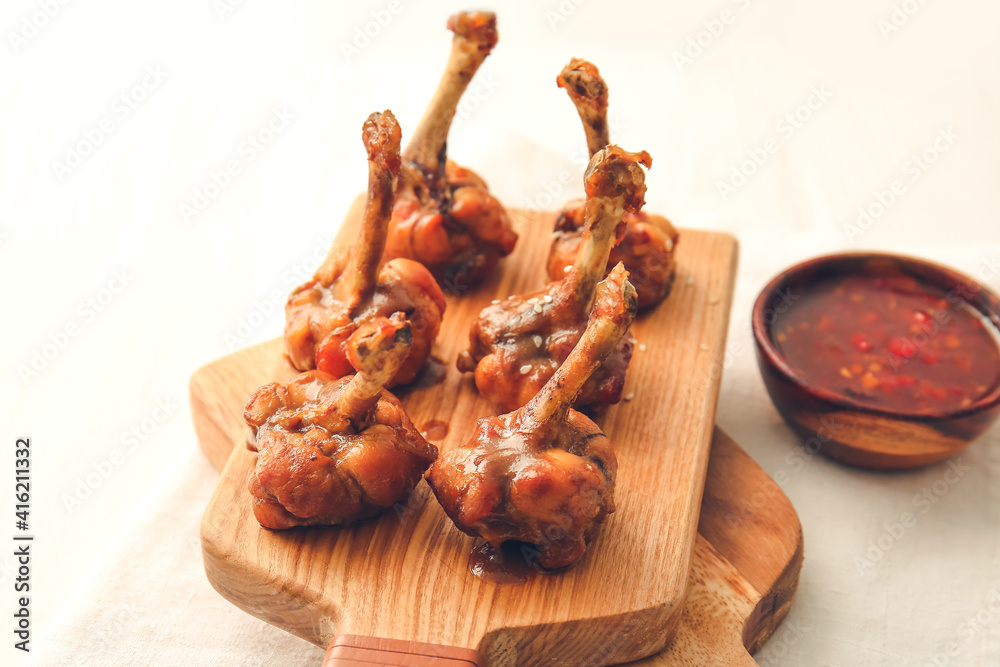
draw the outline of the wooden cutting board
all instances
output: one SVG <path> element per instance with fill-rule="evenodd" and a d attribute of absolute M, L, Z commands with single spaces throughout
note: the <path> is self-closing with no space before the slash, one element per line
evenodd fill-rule
<path fill-rule="evenodd" d="M 616 497 L 617 512 L 609 519 L 592 549 L 575 567 L 554 576 L 535 576 L 517 585 L 499 585 L 469 573 L 473 540 L 457 531 L 422 484 L 408 504 L 351 529 L 318 528 L 277 532 L 262 530 L 253 518 L 246 484 L 256 457 L 242 446 L 242 434 L 206 511 L 202 534 L 206 571 L 214 586 L 237 605 L 319 645 L 339 634 L 367 635 L 480 649 L 492 664 L 587 664 L 613 664 L 650 655 L 665 647 L 680 625 L 708 460 L 737 253 L 735 239 L 725 234 L 686 229 L 678 246 L 678 277 L 670 300 L 635 323 L 633 333 L 646 350 L 637 349 L 624 391 L 635 399 L 610 408 L 599 421 L 616 448 L 620 466 Z M 511 211 L 522 240 L 494 279 L 457 297 L 451 297 L 435 353 L 443 360 L 443 382 L 421 382 L 400 397 L 416 425 L 447 422 L 450 431 L 434 441 L 443 451 L 466 440 L 476 419 L 492 413 L 491 406 L 478 394 L 470 375 L 461 375 L 452 367 L 457 353 L 467 345 L 467 328 L 480 309 L 491 301 L 541 285 L 553 214 Z M 256 359 L 228 357 L 227 371 L 252 374 L 255 384 L 287 377 L 290 371 L 281 359 L 278 341 Z M 249 391 L 218 367 L 214 386 L 192 391 L 192 401 L 240 386 L 235 404 L 240 407 Z M 362 205 L 358 200 L 349 213 L 336 243 L 349 243 L 354 239 Z M 624 630 L 628 636 L 614 643 L 611 638 Z"/>
<path fill-rule="evenodd" d="M 760 648 L 787 614 L 794 596 L 803 559 L 802 531 L 796 512 L 778 485 L 724 432 L 715 429 L 684 609 L 673 643 L 661 653 L 632 664 L 653 667 L 756 666 L 750 655 Z M 222 470 L 244 428 L 236 395 L 250 392 L 256 385 L 247 366 L 265 369 L 272 343 L 253 347 L 202 368 L 191 379 L 193 420 L 204 452 L 217 470 Z M 227 378 L 232 381 L 223 385 L 219 381 Z"/>

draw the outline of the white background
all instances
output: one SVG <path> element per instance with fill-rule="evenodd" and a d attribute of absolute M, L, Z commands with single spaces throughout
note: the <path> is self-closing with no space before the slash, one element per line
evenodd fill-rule
<path fill-rule="evenodd" d="M 349 202 L 366 184 L 359 125 L 370 111 L 392 108 L 406 132 L 414 128 L 450 49 L 444 19 L 462 3 L 400 0 L 399 11 L 353 54 L 344 49 L 387 2 L 295 2 L 184 0 L 156 3 L 111 0 L 69 1 L 44 21 L 34 0 L 7 0 L 0 11 L 0 295 L 2 299 L 0 524 L 0 664 L 14 663 L 9 613 L 13 610 L 11 557 L 13 441 L 32 436 L 33 645 L 42 664 L 169 664 L 318 664 L 321 651 L 237 611 L 210 589 L 201 570 L 196 527 L 216 476 L 197 450 L 186 401 L 186 381 L 195 368 L 232 350 L 279 335 L 283 320 L 270 295 L 289 291 L 335 231 Z M 957 267 L 1000 289 L 1000 134 L 999 4 L 985 0 L 792 0 L 624 2 L 544 0 L 503 4 L 499 9 L 500 43 L 478 75 L 450 138 L 451 157 L 479 171 L 507 206 L 552 206 L 581 193 L 578 156 L 584 144 L 577 115 L 553 78 L 571 55 L 596 61 L 611 87 L 612 139 L 631 150 L 650 150 L 648 209 L 667 214 L 680 226 L 728 230 L 740 237 L 742 252 L 718 422 L 772 475 L 782 469 L 805 530 L 806 561 L 792 614 L 757 658 L 766 665 L 1000 665 L 1000 612 L 990 611 L 990 594 L 1000 601 L 1000 433 L 996 428 L 959 457 L 970 470 L 923 513 L 913 496 L 945 475 L 947 464 L 903 474 L 868 474 L 807 456 L 773 410 L 756 371 L 748 328 L 750 304 L 767 278 L 796 260 L 849 247 L 910 252 Z M 858 564 L 886 528 L 908 510 L 918 521 L 868 568 Z M 181 212 L 231 159 L 241 170 L 196 216 Z M 897 178 L 904 190 L 868 228 L 856 234 L 849 226 Z M 251 159 L 240 145 L 266 127 L 277 109 L 295 118 Z M 732 192 L 719 189 L 770 137 L 779 148 Z M 112 130 L 69 172 L 57 167 L 105 118 Z M 911 161 L 949 129 L 956 139 L 914 178 Z M 116 294 L 105 293 L 115 271 L 125 272 L 128 284 Z M 131 428 L 147 429 L 142 442 L 124 440 Z M 783 117 L 798 112 L 801 120 L 792 132 Z M 99 314 L 83 304 L 103 298 Z"/>

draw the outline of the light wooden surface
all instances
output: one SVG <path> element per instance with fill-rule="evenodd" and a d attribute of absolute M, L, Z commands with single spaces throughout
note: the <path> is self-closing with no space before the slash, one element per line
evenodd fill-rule
<path fill-rule="evenodd" d="M 684 610 L 673 642 L 664 652 L 632 664 L 667 667 L 692 667 L 757 664 L 748 656 L 761 647 L 788 612 L 794 596 L 803 559 L 802 531 L 796 512 L 778 485 L 723 431 L 715 429 Z M 202 437 L 199 444 L 216 467 L 221 470 L 233 448 L 234 438 L 225 434 L 244 430 L 236 408 L 227 410 L 211 400 L 201 400 L 194 404 L 193 419 Z M 245 354 L 248 361 L 262 358 L 267 346 L 259 346 L 201 369 L 192 379 L 192 390 L 200 391 L 212 385 L 212 377 Z M 621 629 L 616 627 L 607 641 L 618 641 Z M 203 394 L 204 399 L 220 398 Z M 227 389 L 239 389 L 235 383 Z"/>
<path fill-rule="evenodd" d="M 635 323 L 634 335 L 647 349 L 636 352 L 625 389 L 635 399 L 610 408 L 599 421 L 616 447 L 620 468 L 616 497 L 618 511 L 606 523 L 593 547 L 578 565 L 555 576 L 535 577 L 521 585 L 495 585 L 468 573 L 472 539 L 457 532 L 422 483 L 408 506 L 352 529 L 316 529 L 272 532 L 261 529 L 252 517 L 246 485 L 255 457 L 242 446 L 243 434 L 225 433 L 222 426 L 199 426 L 199 437 L 226 436 L 241 443 L 230 459 L 205 514 L 202 537 L 207 575 L 217 590 L 244 609 L 323 646 L 336 634 L 351 633 L 478 648 L 494 664 L 584 664 L 596 654 L 605 665 L 653 654 L 669 641 L 680 623 L 708 458 L 736 259 L 736 241 L 729 235 L 688 229 L 679 244 L 677 286 L 667 302 Z M 511 211 L 522 240 L 499 276 L 457 298 L 451 298 L 435 352 L 449 368 L 445 381 L 400 396 L 417 426 L 436 419 L 450 423 L 450 433 L 435 444 L 446 450 L 467 438 L 476 419 L 493 411 L 476 390 L 471 375 L 461 375 L 452 367 L 457 353 L 467 345 L 468 324 L 488 301 L 540 285 L 553 215 Z M 208 413 L 240 409 L 251 385 L 288 376 L 280 357 L 279 341 L 230 357 L 204 371 L 204 381 L 192 382 L 192 404 Z M 337 243 L 354 238 L 358 209 L 353 206 Z M 628 640 L 609 644 L 608 635 L 619 628 L 628 628 Z"/>

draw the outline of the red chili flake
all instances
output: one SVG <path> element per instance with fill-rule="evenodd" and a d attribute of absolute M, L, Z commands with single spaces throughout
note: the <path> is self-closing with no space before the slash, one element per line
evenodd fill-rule
<path fill-rule="evenodd" d="M 956 396 L 962 396 L 964 392 L 961 388 L 957 387 L 954 387 L 951 389 L 951 393 Z"/>
<path fill-rule="evenodd" d="M 914 377 L 907 375 L 899 375 L 896 380 L 896 384 L 899 386 L 913 386 L 917 383 Z"/>
<path fill-rule="evenodd" d="M 913 312 L 913 319 L 920 324 L 924 324 L 930 322 L 931 318 L 923 311 L 918 310 Z"/>
<path fill-rule="evenodd" d="M 939 400 L 947 398 L 948 393 L 944 388 L 929 385 L 922 387 L 922 393 L 931 398 Z"/>
<path fill-rule="evenodd" d="M 868 341 L 864 334 L 856 333 L 851 336 L 851 344 L 857 349 L 863 352 L 867 352 L 872 350 L 872 345 Z"/>
<path fill-rule="evenodd" d="M 905 338 L 899 338 L 897 337 L 890 340 L 888 347 L 889 351 L 896 356 L 909 359 L 917 353 L 917 347 L 909 340 Z"/>
<path fill-rule="evenodd" d="M 925 353 L 922 357 L 922 359 L 925 363 L 933 365 L 937 363 L 938 359 L 937 356 L 931 353 Z"/>

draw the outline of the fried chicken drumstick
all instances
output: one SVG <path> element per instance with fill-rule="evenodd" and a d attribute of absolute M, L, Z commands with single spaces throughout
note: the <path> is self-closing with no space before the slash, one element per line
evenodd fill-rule
<path fill-rule="evenodd" d="M 593 306 L 598 283 L 603 276 L 616 232 L 626 211 L 639 211 L 644 202 L 644 173 L 640 165 L 649 166 L 652 160 L 647 152 L 629 153 L 616 146 L 609 146 L 597 152 L 591 160 L 584 178 L 587 200 L 583 208 L 584 223 L 579 249 L 568 272 L 539 291 L 507 299 L 483 309 L 470 332 L 470 348 L 458 356 L 458 369 L 464 372 L 474 371 L 477 388 L 504 413 L 526 404 L 549 380 L 580 340 Z M 633 345 L 632 336 L 623 336 L 617 346 L 588 378 L 575 401 L 578 408 L 619 402 Z"/>
<path fill-rule="evenodd" d="M 510 413 L 479 420 L 474 435 L 465 446 L 446 451 L 428 470 L 425 477 L 447 514 L 463 533 L 484 538 L 496 548 L 509 539 L 533 544 L 537 550 L 537 563 L 546 570 L 568 566 L 581 558 L 607 514 L 614 512 L 614 490 L 618 463 L 610 442 L 593 421 L 569 407 L 603 360 L 616 351 L 620 340 L 627 335 L 636 311 L 636 293 L 620 264 L 601 285 L 585 332 L 560 368 L 525 406 Z"/>
<path fill-rule="evenodd" d="M 249 485 L 256 519 L 265 528 L 278 529 L 315 524 L 344 525 L 373 516 L 408 496 L 438 452 L 420 434 L 396 397 L 383 388 L 409 356 L 412 339 L 411 324 L 398 312 L 391 318 L 370 319 L 356 328 L 350 339 L 349 354 L 358 374 L 340 379 L 316 369 L 299 375 L 285 385 L 273 383 L 261 387 L 248 399 L 243 416 L 252 432 L 250 448 L 259 454 Z"/>
<path fill-rule="evenodd" d="M 395 181 L 400 169 L 400 128 L 391 112 L 372 113 L 364 124 L 362 136 L 368 154 L 369 178 L 366 207 L 358 241 L 348 252 L 332 252 L 310 281 L 299 287 L 292 293 L 286 305 L 285 339 L 287 356 L 295 368 L 302 371 L 317 369 L 338 378 L 353 371 L 349 360 L 351 335 L 361 323 L 402 312 L 412 325 L 412 343 L 407 356 L 387 383 L 388 387 L 412 382 L 428 357 L 439 330 L 445 306 L 443 293 L 433 277 L 423 265 L 408 259 L 395 259 L 381 265 L 394 198 Z"/>
<path fill-rule="evenodd" d="M 665 217 L 641 211 L 626 213 L 623 233 L 608 257 L 608 271 L 620 261 L 626 267 L 637 290 L 639 309 L 655 306 L 668 296 L 675 274 L 675 249 L 679 235 L 671 223 Z M 585 60 L 574 58 L 563 69 L 557 79 L 558 86 L 566 89 L 576 108 L 583 123 L 591 156 L 609 143 L 607 115 L 608 89 L 596 66 Z M 579 251 L 584 223 L 584 210 L 581 202 L 570 202 L 559 215 L 547 264 L 549 279 L 556 280 L 562 277 Z"/>
<path fill-rule="evenodd" d="M 488 275 L 500 259 L 512 251 L 517 239 L 504 208 L 489 192 L 485 183 L 477 174 L 446 159 L 446 139 L 460 99 L 479 67 L 495 46 L 497 39 L 495 14 L 486 12 L 462 13 L 450 17 L 448 27 L 454 34 L 451 52 L 445 72 L 423 117 L 403 154 L 403 169 L 400 178 L 400 192 L 393 211 L 386 256 L 408 258 L 421 262 L 444 284 L 458 293 Z"/>

